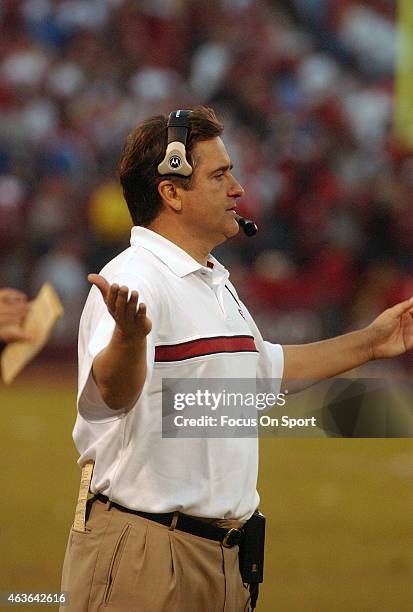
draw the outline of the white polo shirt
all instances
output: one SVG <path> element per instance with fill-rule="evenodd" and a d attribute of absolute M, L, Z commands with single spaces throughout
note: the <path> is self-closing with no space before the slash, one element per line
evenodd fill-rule
<path fill-rule="evenodd" d="M 140 398 L 129 412 L 114 411 L 105 405 L 91 375 L 93 359 L 109 342 L 115 325 L 96 286 L 91 289 L 80 321 L 78 413 L 73 435 L 80 456 L 79 465 L 92 458 L 95 463 L 91 491 L 102 493 L 122 505 L 131 509 L 157 513 L 179 510 L 190 515 L 215 518 L 248 519 L 260 502 L 256 488 L 258 469 L 258 440 L 254 438 L 162 438 L 162 378 L 264 378 L 281 379 L 283 370 L 282 346 L 264 342 L 254 322 L 228 279 L 230 273 L 211 255 L 207 267 L 202 266 L 183 250 L 157 233 L 141 227 L 133 227 L 131 237 L 131 246 L 107 264 L 100 273 L 111 283 L 117 283 L 138 291 L 153 325 L 151 333 L 147 337 L 147 376 Z"/>

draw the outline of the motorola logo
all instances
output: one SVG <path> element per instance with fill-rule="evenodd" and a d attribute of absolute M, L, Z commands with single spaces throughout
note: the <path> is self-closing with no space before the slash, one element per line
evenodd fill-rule
<path fill-rule="evenodd" d="M 180 167 L 181 165 L 181 159 L 176 155 L 175 155 L 170 158 L 169 163 L 170 167 L 176 169 Z"/>

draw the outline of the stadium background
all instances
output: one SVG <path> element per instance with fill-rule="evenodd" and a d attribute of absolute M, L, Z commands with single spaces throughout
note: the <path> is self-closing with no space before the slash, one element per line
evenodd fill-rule
<path fill-rule="evenodd" d="M 87 291 L 86 276 L 127 245 L 130 223 L 116 180 L 116 166 L 126 133 L 142 117 L 200 102 L 213 106 L 226 124 L 225 138 L 239 179 L 247 191 L 239 209 L 261 226 L 258 236 L 250 241 L 241 236 L 217 250 L 267 339 L 279 342 L 307 342 L 358 327 L 389 305 L 413 294 L 413 159 L 406 143 L 392 135 L 396 42 L 396 2 L 389 0 L 262 0 L 152 0 L 4 0 L 0 4 L 0 285 L 18 287 L 33 297 L 44 280 L 53 282 L 67 311 L 47 349 L 10 388 L 0 387 L 2 476 L 0 590 L 57 590 L 67 534 L 73 514 L 79 475 L 71 434 L 75 413 L 76 326 Z M 262 442 L 260 484 L 263 511 L 270 517 L 265 584 L 259 611 L 411 610 L 413 458 L 410 440 L 266 440 Z M 412 373 L 412 356 L 367 370 L 377 376 L 404 376 Z"/>

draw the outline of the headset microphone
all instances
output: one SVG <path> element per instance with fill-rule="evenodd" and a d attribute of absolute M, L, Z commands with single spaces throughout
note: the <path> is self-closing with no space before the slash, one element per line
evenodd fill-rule
<path fill-rule="evenodd" d="M 246 236 L 250 237 L 255 235 L 257 233 L 258 229 L 257 225 L 251 220 L 245 218 L 237 214 L 235 214 L 235 218 L 239 225 L 243 230 Z"/>
<path fill-rule="evenodd" d="M 176 174 L 175 175 L 187 177 L 191 175 L 193 170 L 186 157 L 186 145 L 190 127 L 190 110 L 178 110 L 170 113 L 167 125 L 168 137 L 167 149 L 164 158 L 158 166 L 158 171 L 160 175 Z M 246 236 L 254 236 L 258 230 L 257 225 L 252 221 L 236 214 L 235 218 L 239 225 L 243 230 Z"/>

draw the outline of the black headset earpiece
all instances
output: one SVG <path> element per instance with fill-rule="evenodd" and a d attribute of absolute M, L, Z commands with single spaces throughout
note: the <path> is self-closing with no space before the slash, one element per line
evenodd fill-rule
<path fill-rule="evenodd" d="M 165 156 L 161 163 L 158 166 L 158 171 L 160 175 L 173 174 L 186 177 L 192 175 L 192 167 L 188 162 L 186 155 L 186 146 L 188 134 L 190 127 L 189 117 L 191 110 L 178 110 L 170 113 L 167 125 L 168 133 L 168 143 Z"/>

